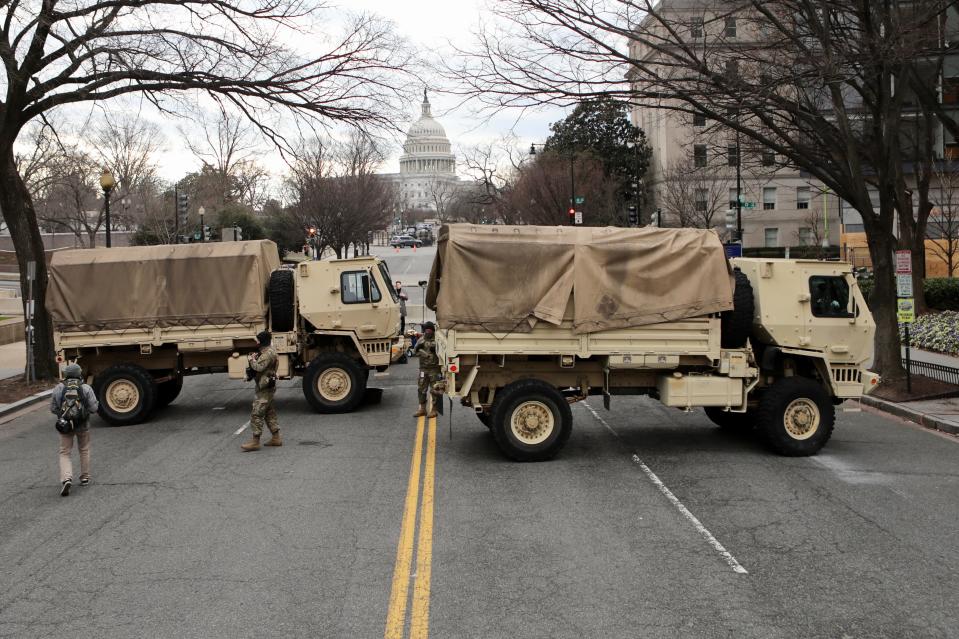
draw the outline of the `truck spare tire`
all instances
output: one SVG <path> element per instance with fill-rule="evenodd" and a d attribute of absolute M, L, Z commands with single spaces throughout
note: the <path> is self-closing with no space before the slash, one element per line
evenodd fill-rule
<path fill-rule="evenodd" d="M 271 272 L 268 288 L 268 293 L 273 332 L 285 332 L 292 331 L 294 327 L 294 274 L 292 270 L 281 269 Z"/>
<path fill-rule="evenodd" d="M 726 348 L 741 348 L 745 346 L 751 331 L 754 312 L 754 303 L 753 290 L 748 278 L 739 268 L 734 268 L 735 287 L 733 297 L 734 309 L 721 313 L 721 347 Z"/>

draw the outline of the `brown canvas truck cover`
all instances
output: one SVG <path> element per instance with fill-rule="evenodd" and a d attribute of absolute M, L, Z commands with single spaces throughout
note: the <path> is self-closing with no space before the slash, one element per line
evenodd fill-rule
<path fill-rule="evenodd" d="M 62 332 L 161 328 L 165 327 L 262 323 L 267 315 L 266 291 L 271 272 L 280 266 L 277 247 L 271 240 L 70 250 L 54 254 L 49 269 L 49 282 L 46 301 L 55 329 Z"/>
<path fill-rule="evenodd" d="M 441 226 L 427 294 L 427 305 L 436 312 L 439 327 L 466 330 L 529 332 L 538 320 L 557 325 L 565 318 L 571 320 L 576 334 L 673 321 L 732 309 L 733 281 L 723 245 L 714 231 L 695 229 L 561 227 L 454 224 Z"/>

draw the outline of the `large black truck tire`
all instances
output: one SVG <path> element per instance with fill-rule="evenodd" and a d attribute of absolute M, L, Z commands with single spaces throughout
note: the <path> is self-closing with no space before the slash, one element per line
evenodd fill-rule
<path fill-rule="evenodd" d="M 835 408 L 830 397 L 821 384 L 809 378 L 794 376 L 780 379 L 762 393 L 756 416 L 757 426 L 767 444 L 776 452 L 785 456 L 810 456 L 816 454 L 830 438 L 834 428 Z"/>
<path fill-rule="evenodd" d="M 721 347 L 726 348 L 740 348 L 744 347 L 751 332 L 754 313 L 754 301 L 753 290 L 747 276 L 739 269 L 735 267 L 734 271 L 735 287 L 733 297 L 734 309 L 721 313 Z"/>
<path fill-rule="evenodd" d="M 182 390 L 183 382 L 183 374 L 176 374 L 173 378 L 157 385 L 157 396 L 155 409 L 160 409 L 165 407 L 172 403 L 178 396 Z"/>
<path fill-rule="evenodd" d="M 497 397 L 494 403 L 491 418 L 491 430 L 498 445 L 506 456 L 516 461 L 526 462 L 550 460 L 566 445 L 572 429 L 572 413 L 568 402 L 556 388 L 542 381 L 533 379 L 522 379 L 507 385 Z"/>
<path fill-rule="evenodd" d="M 157 385 L 148 371 L 139 366 L 131 364 L 119 364 L 110 367 L 96 377 L 93 386 L 100 406 L 99 414 L 103 420 L 112 425 L 128 425 L 141 423 L 147 419 L 155 408 L 157 397 Z"/>
<path fill-rule="evenodd" d="M 268 293 L 272 326 L 274 332 L 286 332 L 294 330 L 294 272 L 286 269 L 280 269 L 271 272 L 268 288 Z"/>
<path fill-rule="evenodd" d="M 362 401 L 366 391 L 368 370 L 363 368 L 357 361 L 344 353 L 331 352 L 319 354 L 308 366 L 303 376 L 303 391 L 307 400 L 317 413 L 345 413 L 354 410 Z"/>

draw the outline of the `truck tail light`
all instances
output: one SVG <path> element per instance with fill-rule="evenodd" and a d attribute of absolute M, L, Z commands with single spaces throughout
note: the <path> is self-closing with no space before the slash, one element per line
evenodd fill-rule
<path fill-rule="evenodd" d="M 449 363 L 447 368 L 449 372 L 454 373 L 458 373 L 459 367 L 458 358 L 454 358 Z"/>

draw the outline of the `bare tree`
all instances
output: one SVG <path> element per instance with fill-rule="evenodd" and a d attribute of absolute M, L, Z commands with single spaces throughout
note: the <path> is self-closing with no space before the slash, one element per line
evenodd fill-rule
<path fill-rule="evenodd" d="M 950 0 L 888 0 L 884 2 L 780 0 L 731 0 L 724 2 L 653 0 L 502 0 L 497 9 L 505 27 L 481 33 L 476 49 L 466 52 L 451 72 L 462 84 L 462 93 L 476 96 L 495 109 L 550 104 L 568 105 L 599 95 L 617 96 L 647 108 L 705 116 L 814 176 L 861 213 L 877 278 L 873 296 L 877 326 L 875 367 L 893 383 L 904 378 L 896 317 L 892 255 L 897 242 L 893 231 L 897 216 L 906 244 L 923 235 L 922 220 L 913 208 L 907 171 L 909 147 L 902 144 L 913 102 L 923 103 L 923 121 L 937 121 L 954 133 L 959 132 L 953 113 L 941 107 L 926 69 L 930 60 L 939 65 L 954 48 L 945 41 L 946 12 L 955 8 Z M 879 193 L 879 207 L 871 202 L 870 187 Z M 928 157 L 929 145 L 922 145 L 921 152 Z"/>
<path fill-rule="evenodd" d="M 164 147 L 164 139 L 158 125 L 153 122 L 128 115 L 107 114 L 98 125 L 94 126 L 85 141 L 101 165 L 110 168 L 117 182 L 112 195 L 113 201 L 121 204 L 111 216 L 111 226 L 122 224 L 128 227 L 136 224 L 136 212 L 147 207 L 142 198 L 155 194 L 154 186 L 157 182 L 157 155 Z"/>
<path fill-rule="evenodd" d="M 52 177 L 39 195 L 36 204 L 38 218 L 52 230 L 63 230 L 72 233 L 81 247 L 96 247 L 96 236 L 104 224 L 104 210 L 99 195 L 99 167 L 96 161 L 77 146 L 62 149 L 52 164 L 48 167 Z"/>
<path fill-rule="evenodd" d="M 519 212 L 515 207 L 511 192 L 523 159 L 518 153 L 515 138 L 507 137 L 498 140 L 478 145 L 465 149 L 463 156 L 463 166 L 467 175 L 474 180 L 476 186 L 471 195 L 471 204 L 486 211 L 489 217 L 505 224 L 512 224 L 518 222 L 520 218 Z"/>
<path fill-rule="evenodd" d="M 428 184 L 427 192 L 432 204 L 437 218 L 442 222 L 450 221 L 451 209 L 451 205 L 457 194 L 458 186 L 448 181 L 430 180 Z"/>
<path fill-rule="evenodd" d="M 820 211 L 810 209 L 806 213 L 802 220 L 804 226 L 797 228 L 795 238 L 798 246 L 809 247 L 817 247 L 820 258 L 822 255 L 822 246 L 825 236 L 824 219 Z"/>
<path fill-rule="evenodd" d="M 311 0 L 101 0 L 81 3 L 58 0 L 0 1 L 0 59 L 3 65 L 5 90 L 0 101 L 0 208 L 12 236 L 24 287 L 28 261 L 37 263 L 35 369 L 42 378 L 56 373 L 50 320 L 44 303 L 47 280 L 43 246 L 33 203 L 14 156 L 14 145 L 26 125 L 62 107 L 85 102 L 103 101 L 138 92 L 163 111 L 171 111 L 180 92 L 202 92 L 232 107 L 256 123 L 261 132 L 279 145 L 285 143 L 276 124 L 285 113 L 297 113 L 317 124 L 339 121 L 361 126 L 392 125 L 413 89 L 410 53 L 385 22 L 363 15 L 347 19 L 343 37 L 318 37 L 322 5 Z M 308 41 L 315 52 L 306 56 L 286 43 Z"/>
<path fill-rule="evenodd" d="M 664 174 L 659 193 L 661 208 L 668 217 L 668 223 L 684 227 L 711 229 L 723 224 L 725 212 L 729 207 L 729 187 L 734 183 L 728 175 L 728 170 L 710 165 L 698 167 L 689 158 L 673 163 Z"/>
<path fill-rule="evenodd" d="M 356 132 L 345 142 L 325 142 L 315 139 L 304 143 L 292 164 L 287 186 L 292 204 L 290 208 L 292 217 L 304 229 L 313 228 L 320 247 L 329 246 L 339 258 L 344 256 L 349 246 L 367 245 L 371 232 L 385 228 L 389 223 L 396 205 L 396 193 L 393 186 L 374 172 L 382 161 L 382 155 L 370 137 Z"/>
<path fill-rule="evenodd" d="M 953 162 L 942 162 L 937 168 L 935 177 L 937 201 L 929 219 L 927 236 L 933 241 L 928 244 L 934 254 L 946 265 L 948 277 L 954 277 L 959 251 L 959 167 Z"/>

